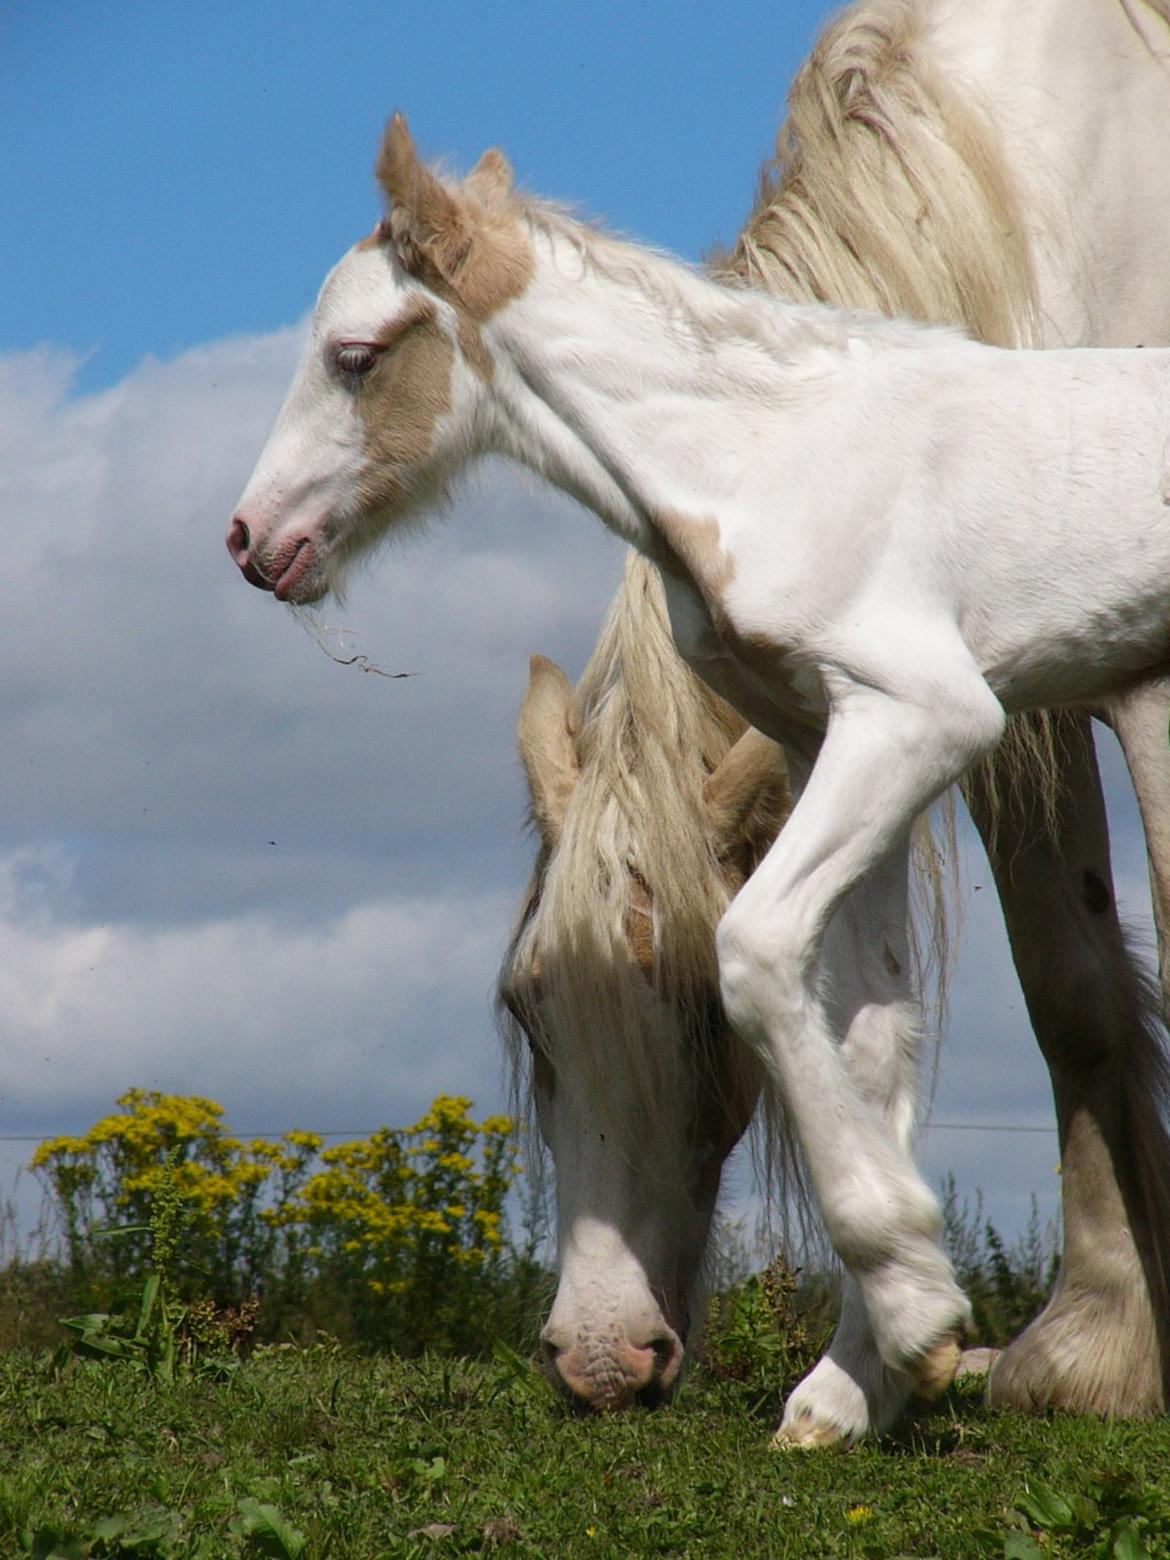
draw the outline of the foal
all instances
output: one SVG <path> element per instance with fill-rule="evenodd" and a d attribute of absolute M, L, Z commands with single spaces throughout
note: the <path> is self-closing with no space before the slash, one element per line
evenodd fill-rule
<path fill-rule="evenodd" d="M 845 1070 L 840 1047 L 865 1000 L 856 971 L 837 973 L 831 922 L 847 900 L 882 908 L 891 936 L 867 977 L 869 998 L 912 1025 L 904 944 L 907 839 L 915 815 L 998 742 L 1007 711 L 1096 700 L 1164 669 L 1170 656 L 1170 351 L 1001 352 L 944 330 L 800 305 L 718 285 L 663 257 L 608 238 L 513 192 L 507 162 L 490 152 L 462 184 L 444 183 L 420 164 L 403 119 L 392 120 L 378 165 L 390 218 L 343 259 L 325 284 L 296 381 L 229 530 L 228 547 L 248 579 L 290 601 L 318 600 L 370 542 L 428 504 L 469 457 L 495 450 L 515 457 L 574 495 L 661 566 L 679 651 L 751 723 L 784 745 L 799 799 L 789 824 L 723 918 L 716 942 L 727 1015 L 783 1091 L 833 1244 L 857 1284 L 885 1366 L 928 1395 L 949 1382 L 968 1306 L 938 1245 L 939 1209 L 908 1155 L 909 1120 L 891 1119 Z"/>

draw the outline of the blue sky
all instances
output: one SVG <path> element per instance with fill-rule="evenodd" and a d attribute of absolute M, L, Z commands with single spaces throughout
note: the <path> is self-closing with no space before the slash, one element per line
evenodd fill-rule
<path fill-rule="evenodd" d="M 621 568 L 621 549 L 570 505 L 490 468 L 426 544 L 370 569 L 325 631 L 330 643 L 421 675 L 392 683 L 335 666 L 280 606 L 243 586 L 223 551 L 222 534 L 291 374 L 302 322 L 327 267 L 379 217 L 371 163 L 388 112 L 405 109 L 424 151 L 466 168 L 489 144 L 503 145 L 524 184 L 692 258 L 737 232 L 774 136 L 788 82 L 828 8 L 815 2 L 459 4 L 268 3 L 12 0 L 0 14 L 0 514 L 5 536 L 5 610 L 0 622 L 0 1137 L 84 1129 L 129 1085 L 208 1094 L 225 1104 L 237 1129 L 361 1129 L 413 1119 L 439 1089 L 470 1093 L 485 1112 L 505 1098 L 489 1010 L 495 968 L 530 860 L 513 729 L 532 650 L 552 655 L 578 676 Z M 980 857 L 972 850 L 964 891 L 966 935 L 941 1073 L 936 1118 L 1048 1128 L 1052 1112 Z M 1032 1189 L 1047 1215 L 1056 1206 L 1055 1139 L 1045 1132 L 984 1136 L 933 1131 L 923 1145 L 931 1176 L 953 1167 L 1009 1231 L 1025 1220 Z M 1138 915 L 1145 896 L 1140 842 L 1110 758 L 1119 809 L 1119 888 Z M 30 1150 L 0 1142 L 0 1189 Z"/>
<path fill-rule="evenodd" d="M 692 1 L 558 0 L 558 4 L 370 3 L 366 0 L 260 0 L 143 6 L 139 0 L 15 0 L 0 22 L 0 143 L 7 217 L 0 232 L 0 348 L 28 347 L 47 339 L 91 356 L 78 381 L 87 390 L 111 384 L 148 352 L 163 358 L 198 342 L 290 324 L 304 313 L 326 268 L 378 214 L 370 171 L 377 137 L 392 108 L 407 111 L 423 149 L 466 168 L 489 143 L 506 146 L 526 186 L 603 214 L 617 226 L 692 257 L 717 237 L 732 238 L 751 202 L 757 165 L 769 148 L 786 85 L 827 7 L 812 0 L 787 5 L 757 0 L 727 8 Z"/>

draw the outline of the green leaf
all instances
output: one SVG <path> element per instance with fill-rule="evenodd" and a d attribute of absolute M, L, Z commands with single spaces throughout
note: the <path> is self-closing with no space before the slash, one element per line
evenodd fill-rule
<path fill-rule="evenodd" d="M 233 1526 L 249 1540 L 249 1545 L 255 1554 L 279 1560 L 295 1560 L 304 1552 L 306 1537 L 286 1519 L 275 1505 L 259 1502 L 248 1496 L 239 1502 L 239 1519 Z"/>
<path fill-rule="evenodd" d="M 120 1549 L 127 1550 L 156 1545 L 160 1541 L 177 1537 L 182 1522 L 177 1513 L 161 1506 L 151 1505 L 132 1513 L 118 1513 L 102 1519 L 93 1526 L 92 1537 L 108 1542 L 116 1539 Z"/>
<path fill-rule="evenodd" d="M 1045 1560 L 1045 1553 L 1028 1535 L 1014 1533 L 1007 1536 L 1004 1541 L 1003 1552 L 1004 1560 Z"/>
<path fill-rule="evenodd" d="M 82 1353 L 128 1360 L 140 1360 L 142 1356 L 141 1349 L 133 1340 L 120 1338 L 115 1335 L 98 1333 L 85 1333 L 77 1340 L 76 1349 Z"/>
<path fill-rule="evenodd" d="M 78 1542 L 71 1537 L 62 1534 L 53 1528 L 43 1527 L 32 1534 L 31 1539 L 27 1544 L 30 1560 L 83 1560 L 83 1553 Z"/>
<path fill-rule="evenodd" d="M 90 1313 L 68 1318 L 58 1318 L 59 1325 L 83 1333 L 103 1331 L 110 1324 L 111 1318 L 110 1313 Z"/>
<path fill-rule="evenodd" d="M 161 1281 L 159 1273 L 152 1273 L 144 1283 L 138 1321 L 134 1335 L 136 1340 L 144 1339 L 149 1328 L 151 1319 L 159 1294 Z"/>
<path fill-rule="evenodd" d="M 1149 1551 L 1141 1538 L 1136 1520 L 1132 1518 L 1124 1518 L 1115 1525 L 1112 1534 L 1112 1543 L 1109 1553 L 1112 1560 L 1149 1560 Z"/>
<path fill-rule="evenodd" d="M 151 1225 L 122 1225 L 120 1226 L 107 1226 L 90 1229 L 88 1233 L 90 1238 L 94 1240 L 106 1240 L 151 1233 Z"/>
<path fill-rule="evenodd" d="M 1017 1499 L 1016 1504 L 1033 1523 L 1036 1527 L 1056 1530 L 1067 1529 L 1076 1525 L 1076 1518 L 1072 1507 L 1064 1497 L 1047 1486 L 1038 1485 Z"/>

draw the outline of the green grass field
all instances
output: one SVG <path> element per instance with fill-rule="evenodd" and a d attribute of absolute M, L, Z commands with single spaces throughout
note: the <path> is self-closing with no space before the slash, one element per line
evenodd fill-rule
<path fill-rule="evenodd" d="M 168 1386 L 126 1363 L 15 1353 L 0 1354 L 0 1556 L 11 1557 L 155 1556 L 191 1560 L 233 1556 L 378 1557 L 490 1554 L 551 1557 L 668 1555 L 694 1557 L 939 1556 L 1170 1556 L 1170 1423 L 1105 1425 L 1071 1418 L 1025 1419 L 987 1412 L 978 1380 L 962 1384 L 937 1410 L 906 1424 L 897 1436 L 844 1454 L 779 1454 L 767 1447 L 778 1406 L 742 1387 L 693 1375 L 670 1409 L 593 1421 L 573 1417 L 526 1362 L 506 1352 L 489 1363 L 369 1358 L 331 1346 L 265 1349 L 221 1377 L 200 1369 Z"/>

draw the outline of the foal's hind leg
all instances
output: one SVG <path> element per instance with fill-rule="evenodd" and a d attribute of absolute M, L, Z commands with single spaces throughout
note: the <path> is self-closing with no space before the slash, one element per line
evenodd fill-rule
<path fill-rule="evenodd" d="M 835 1030 L 842 1035 L 841 1053 L 850 1081 L 866 1103 L 885 1123 L 899 1149 L 911 1154 L 917 1098 L 921 1021 L 910 978 L 906 851 L 894 851 L 850 895 L 831 921 L 822 950 L 826 1001 Z M 906 1375 L 887 1366 L 878 1350 L 857 1284 L 846 1273 L 843 1278 L 840 1320 L 826 1354 L 789 1395 L 775 1445 L 806 1448 L 856 1441 L 869 1431 L 887 1429 L 904 1409 L 910 1390 Z M 949 1383 L 948 1361 L 940 1359 L 943 1388 Z"/>
<path fill-rule="evenodd" d="M 997 741 L 1003 725 L 1001 708 L 969 664 L 961 661 L 947 680 L 938 654 L 919 658 L 938 680 L 919 689 L 920 702 L 848 683 L 837 691 L 827 736 L 789 823 L 723 918 L 716 938 L 725 1009 L 742 1038 L 756 1049 L 784 1095 L 833 1245 L 856 1283 L 884 1366 L 902 1376 L 904 1392 L 940 1380 L 940 1360 L 954 1358 L 955 1336 L 968 1317 L 968 1305 L 938 1244 L 939 1208 L 895 1131 L 851 1076 L 822 979 L 821 945 L 826 927 L 848 892 L 896 852 L 904 858 L 911 821 L 934 797 Z"/>
<path fill-rule="evenodd" d="M 1064 1248 L 1059 1278 L 1047 1307 L 998 1359 L 989 1386 L 992 1402 L 1024 1409 L 1061 1408 L 1114 1415 L 1159 1413 L 1167 1404 L 1167 1248 L 1170 1241 L 1170 1144 L 1166 1131 L 1167 1063 L 1153 992 L 1124 945 L 1114 903 L 1106 820 L 1088 719 L 1065 717 L 1060 728 L 1062 767 L 1056 838 L 1046 829 L 1035 783 L 1026 776 L 1001 799 L 995 840 L 990 842 L 992 812 L 982 776 L 968 778 L 971 813 L 989 846 L 1011 944 L 1033 1027 L 1050 1070 L 1060 1137 Z"/>

